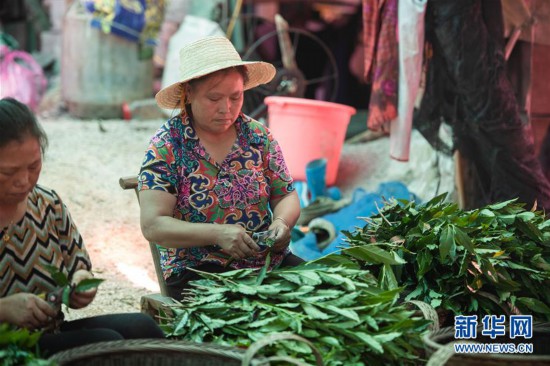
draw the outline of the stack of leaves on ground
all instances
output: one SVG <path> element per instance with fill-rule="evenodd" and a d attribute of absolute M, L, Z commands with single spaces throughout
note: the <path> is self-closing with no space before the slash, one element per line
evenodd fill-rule
<path fill-rule="evenodd" d="M 388 290 L 378 289 L 376 279 L 365 270 L 347 268 L 339 266 L 302 265 L 297 267 L 281 269 L 266 273 L 265 267 L 261 270 L 245 269 L 219 274 L 202 273 L 203 279 L 194 282 L 185 299 L 174 309 L 175 317 L 166 321 L 165 330 L 173 337 L 198 342 L 211 342 L 224 345 L 246 347 L 267 335 L 280 332 L 290 332 L 307 338 L 320 350 L 326 365 L 367 365 L 411 364 L 418 360 L 419 351 L 422 347 L 421 335 L 430 322 L 413 316 L 413 312 L 395 303 L 400 289 Z M 263 349 L 263 355 L 287 356 L 313 363 L 314 359 L 308 346 L 295 341 L 283 341 Z"/>
<path fill-rule="evenodd" d="M 423 205 L 405 201 L 395 202 L 386 206 L 379 214 L 368 219 L 364 228 L 345 233 L 351 246 L 342 251 L 342 255 L 332 255 L 319 259 L 320 263 L 352 266 L 357 264 L 377 275 L 383 288 L 390 289 L 405 286 L 408 293 L 406 300 L 414 299 L 429 303 L 435 308 L 458 314 L 484 315 L 517 313 L 532 314 L 535 319 L 542 320 L 550 319 L 550 223 L 541 212 L 526 211 L 521 204 L 510 201 L 489 205 L 480 209 L 465 211 L 458 209 L 456 204 L 444 202 L 444 194 Z"/>

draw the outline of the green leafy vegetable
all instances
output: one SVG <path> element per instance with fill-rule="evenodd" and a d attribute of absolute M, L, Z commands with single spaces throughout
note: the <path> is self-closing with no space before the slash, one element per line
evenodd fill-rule
<path fill-rule="evenodd" d="M 39 354 L 36 346 L 42 332 L 31 332 L 26 329 L 17 329 L 6 323 L 0 323 L 0 364 L 6 366 L 24 365 L 37 366 L 53 366 L 53 363 L 41 358 Z"/>
<path fill-rule="evenodd" d="M 288 332 L 303 336 L 313 342 L 323 355 L 326 365 L 366 365 L 413 364 L 418 361 L 422 346 L 421 337 L 429 323 L 404 306 L 394 304 L 400 289 L 384 290 L 379 288 L 377 280 L 368 271 L 340 266 L 329 266 L 314 264 L 307 264 L 296 267 L 280 269 L 268 272 L 251 269 L 234 271 L 218 274 L 200 273 L 203 279 L 192 282 L 192 287 L 185 298 L 174 309 L 175 316 L 164 323 L 162 328 L 173 337 L 198 342 L 211 342 L 225 345 L 245 347 L 271 333 Z M 310 348 L 293 341 L 282 341 L 263 349 L 266 355 L 288 356 L 314 363 Z M 402 263 L 391 255 L 382 255 L 376 250 L 372 250 L 378 260 L 390 263 Z"/>
<path fill-rule="evenodd" d="M 96 278 L 91 278 L 82 280 L 77 284 L 73 286 L 67 276 L 56 267 L 49 265 L 45 267 L 59 287 L 57 291 L 61 296 L 61 303 L 69 307 L 70 299 L 70 295 L 74 292 L 84 292 L 91 289 L 96 288 L 104 281 L 104 279 Z"/>
<path fill-rule="evenodd" d="M 380 214 L 369 218 L 365 226 L 352 232 L 344 232 L 350 247 L 342 250 L 342 255 L 330 255 L 315 262 L 331 265 L 341 262 L 352 262 L 381 278 L 380 285 L 389 290 L 403 285 L 408 293 L 406 300 L 414 299 L 428 303 L 435 307 L 458 314 L 500 314 L 516 309 L 525 314 L 532 314 L 537 320 L 550 320 L 550 224 L 542 212 L 526 211 L 521 204 L 511 201 L 497 203 L 480 209 L 468 211 L 461 210 L 453 203 L 444 202 L 445 195 L 441 195 L 422 205 L 406 201 L 394 202 L 385 206 Z M 396 282 L 390 279 L 388 269 L 392 269 Z"/>

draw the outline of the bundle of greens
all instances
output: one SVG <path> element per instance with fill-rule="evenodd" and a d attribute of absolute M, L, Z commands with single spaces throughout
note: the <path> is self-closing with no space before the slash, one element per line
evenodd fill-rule
<path fill-rule="evenodd" d="M 250 269 L 238 270 L 220 274 L 201 273 L 203 279 L 195 281 L 183 301 L 174 308 L 174 318 L 168 319 L 164 325 L 164 330 L 173 337 L 198 342 L 211 342 L 228 346 L 247 347 L 267 335 L 282 332 L 290 332 L 309 339 L 321 352 L 326 365 L 364 365 L 411 364 L 418 360 L 419 351 L 422 347 L 421 336 L 429 324 L 427 320 L 413 316 L 413 312 L 400 305 L 395 305 L 400 289 L 382 290 L 378 288 L 375 278 L 366 271 L 338 266 L 304 265 L 297 267 L 280 269 L 267 273 L 265 266 L 261 271 Z M 262 349 L 264 357 L 273 355 L 291 357 L 313 363 L 314 359 L 308 346 L 295 341 L 283 341 Z"/>
<path fill-rule="evenodd" d="M 319 263 L 353 266 L 358 264 L 378 277 L 383 288 L 390 289 L 405 286 L 407 293 L 406 300 L 415 299 L 431 304 L 434 308 L 460 314 L 484 315 L 517 313 L 532 314 L 535 319 L 544 320 L 550 319 L 550 223 L 541 212 L 526 211 L 521 204 L 510 201 L 495 204 L 471 211 L 459 210 L 455 204 L 444 202 L 444 194 L 421 206 L 407 201 L 394 202 L 386 206 L 379 214 L 368 219 L 364 227 L 353 232 L 345 232 L 350 247 L 342 251 L 342 255 L 332 255 L 319 259 Z"/>
<path fill-rule="evenodd" d="M 59 286 L 57 290 L 53 292 L 56 304 L 57 305 L 63 304 L 69 307 L 71 293 L 76 292 L 84 292 L 98 287 L 104 280 L 99 278 L 91 278 L 82 280 L 76 285 L 72 284 L 68 277 L 56 267 L 48 265 L 46 268 L 58 286 Z M 49 295 L 44 294 L 43 298 L 49 300 Z"/>
<path fill-rule="evenodd" d="M 26 365 L 33 366 L 51 366 L 53 363 L 39 357 L 36 345 L 42 333 L 38 332 L 30 332 L 25 329 L 16 329 L 8 324 L 4 323 L 0 325 L 0 364 L 6 366 Z"/>

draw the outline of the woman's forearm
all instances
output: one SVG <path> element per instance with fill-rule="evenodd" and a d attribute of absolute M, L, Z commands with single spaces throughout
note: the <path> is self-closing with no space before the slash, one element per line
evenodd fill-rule
<path fill-rule="evenodd" d="M 285 224 L 291 228 L 295 225 L 300 215 L 300 204 L 299 199 L 297 193 L 293 191 L 282 198 L 276 201 L 272 201 L 273 219 L 280 218 Z"/>
<path fill-rule="evenodd" d="M 146 239 L 164 247 L 171 248 L 185 248 L 211 245 L 216 244 L 219 236 L 220 225 L 204 223 L 191 223 L 167 216 L 159 216 L 147 222 L 142 224 L 142 231 Z"/>
<path fill-rule="evenodd" d="M 217 243 L 223 230 L 223 225 L 219 225 L 203 223 L 190 223 L 172 217 L 176 201 L 176 197 L 166 192 L 150 190 L 140 191 L 139 197 L 140 201 L 140 222 L 143 235 L 149 241 L 168 248 L 185 248 L 212 245 Z"/>

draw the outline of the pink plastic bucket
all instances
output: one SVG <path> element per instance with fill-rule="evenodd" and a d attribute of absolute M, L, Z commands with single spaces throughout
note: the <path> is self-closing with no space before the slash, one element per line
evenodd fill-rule
<path fill-rule="evenodd" d="M 286 163 L 294 180 L 306 180 L 305 168 L 308 162 L 315 159 L 322 158 L 327 158 L 326 185 L 333 185 L 336 180 L 341 151 L 344 142 L 347 129 L 351 116 L 357 111 L 352 107 L 336 103 L 300 98 L 269 96 L 264 101 L 268 107 L 268 125 L 275 138 L 279 143 L 283 152 Z"/>

